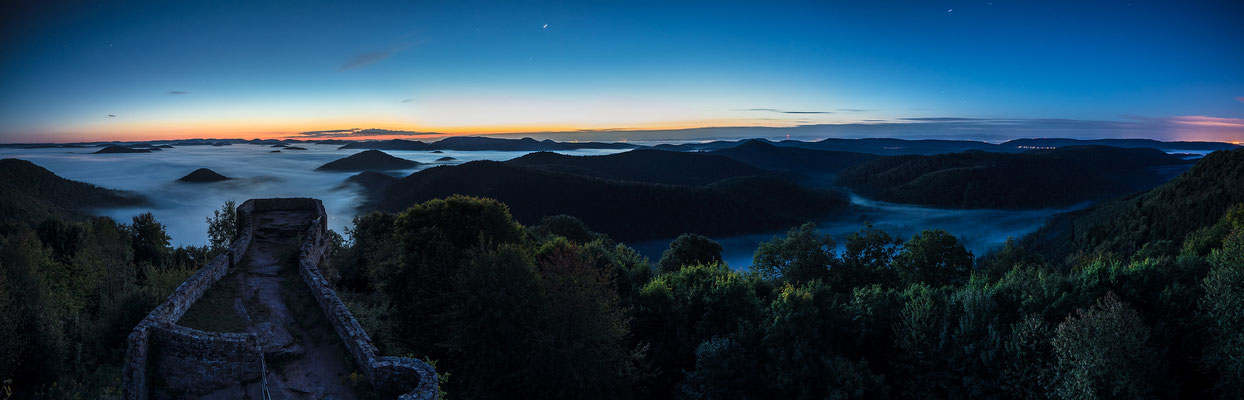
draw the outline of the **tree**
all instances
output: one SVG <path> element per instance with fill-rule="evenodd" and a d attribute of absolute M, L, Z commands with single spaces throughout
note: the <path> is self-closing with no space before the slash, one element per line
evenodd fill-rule
<path fill-rule="evenodd" d="M 943 230 L 924 230 L 916 235 L 904 245 L 902 251 L 894 258 L 894 266 L 903 282 L 910 284 L 919 282 L 935 286 L 958 285 L 965 283 L 972 272 L 973 256 L 954 236 Z"/>
<path fill-rule="evenodd" d="M 602 237 L 602 235 L 592 231 L 580 219 L 564 214 L 542 217 L 539 225 L 531 229 L 536 235 L 543 235 L 547 234 L 560 236 L 578 244 L 585 244 Z"/>
<path fill-rule="evenodd" d="M 695 368 L 695 352 L 698 344 L 713 337 L 729 337 L 733 339 L 757 334 L 765 320 L 766 284 L 758 278 L 729 270 L 723 263 L 686 266 L 677 271 L 660 275 L 642 288 L 636 303 L 632 328 L 636 339 L 649 347 L 649 360 L 657 373 L 654 393 L 667 393 L 681 378 L 681 372 Z"/>
<path fill-rule="evenodd" d="M 876 284 L 888 287 L 897 286 L 898 277 L 890 264 L 902 241 L 889 235 L 883 231 L 867 225 L 863 230 L 847 235 L 841 264 L 830 270 L 830 281 L 835 290 L 842 292 L 855 288 Z"/>
<path fill-rule="evenodd" d="M 541 368 L 528 372 L 531 380 L 545 380 L 553 384 L 537 398 L 589 398 L 593 399 L 624 398 L 627 388 L 627 353 L 623 345 L 623 338 L 629 333 L 624 312 L 619 305 L 619 297 L 613 282 L 613 270 L 594 265 L 581 249 L 566 239 L 560 237 L 543 245 L 537 252 L 537 267 L 541 277 L 539 284 L 546 302 L 541 317 L 540 335 L 548 340 L 547 346 L 532 353 L 532 357 Z"/>
<path fill-rule="evenodd" d="M 133 217 L 130 229 L 131 242 L 135 264 L 140 265 L 146 264 L 156 267 L 164 266 L 170 253 L 170 238 L 167 234 L 163 225 L 154 219 L 152 213 L 148 212 Z"/>
<path fill-rule="evenodd" d="M 1204 294 L 1200 302 L 1201 313 L 1209 332 L 1209 339 L 1205 350 L 1204 363 L 1218 373 L 1218 380 L 1215 389 L 1226 397 L 1234 396 L 1238 398 L 1244 391 L 1244 229 L 1238 229 L 1225 240 L 1222 248 L 1214 250 L 1208 258 L 1212 268 L 1202 283 Z"/>
<path fill-rule="evenodd" d="M 871 371 L 866 362 L 850 360 L 844 356 L 844 350 L 855 345 L 848 314 L 827 285 L 815 280 L 798 287 L 787 284 L 771 305 L 769 323 L 765 329 L 763 348 L 767 350 L 768 361 L 764 372 L 768 386 L 766 395 L 776 398 L 793 399 L 819 399 L 828 398 L 855 399 L 884 397 L 886 390 L 882 378 Z"/>
<path fill-rule="evenodd" d="M 691 233 L 687 233 L 679 236 L 671 242 L 668 249 L 664 251 L 658 263 L 660 271 L 667 272 L 676 271 L 684 266 L 717 263 L 722 262 L 722 247 L 719 243 L 701 235 Z"/>
<path fill-rule="evenodd" d="M 752 269 L 764 277 L 797 285 L 814 280 L 825 279 L 832 268 L 840 263 L 835 251 L 835 243 L 830 236 L 817 232 L 815 224 L 809 222 L 797 228 L 791 228 L 783 239 L 777 237 L 762 243 L 754 253 Z"/>
<path fill-rule="evenodd" d="M 751 354 L 736 341 L 728 338 L 715 337 L 701 343 L 695 350 L 695 369 L 688 372 L 679 387 L 679 395 L 686 399 L 725 400 L 753 398 L 748 394 L 760 392 L 758 378 L 758 361 L 756 356 Z"/>
<path fill-rule="evenodd" d="M 1032 265 L 1038 265 L 1042 264 L 1040 259 L 1035 255 L 1025 251 L 1017 246 L 1013 238 L 1008 237 L 1002 248 L 980 259 L 978 269 L 991 280 L 997 280 L 1017 266 Z"/>
<path fill-rule="evenodd" d="M 234 200 L 227 200 L 219 210 L 213 210 L 213 215 L 205 218 L 208 226 L 209 245 L 213 252 L 224 251 L 238 235 L 237 216 L 237 207 Z"/>
<path fill-rule="evenodd" d="M 451 376 L 457 380 L 455 390 L 469 398 L 500 397 L 507 393 L 519 398 L 539 395 L 541 379 L 531 379 L 530 373 L 549 366 L 536 364 L 534 356 L 548 343 L 537 332 L 541 331 L 541 314 L 546 302 L 540 291 L 539 276 L 529 256 L 519 246 L 508 245 L 489 251 L 481 251 L 469 256 L 451 282 L 452 290 L 443 321 L 448 323 L 447 345 L 456 368 Z"/>
<path fill-rule="evenodd" d="M 1068 399 L 1103 398 L 1154 398 L 1160 395 L 1157 386 L 1165 375 L 1165 357 L 1150 341 L 1150 331 L 1137 312 L 1121 302 L 1111 293 L 1102 298 L 1094 308 L 1082 309 L 1059 325 L 1052 343 L 1057 360 L 1057 396 Z"/>
<path fill-rule="evenodd" d="M 399 317 L 395 319 L 398 336 L 414 352 L 437 359 L 444 358 L 439 344 L 444 342 L 445 328 L 437 316 L 450 306 L 452 300 L 444 296 L 465 255 L 472 251 L 490 249 L 502 244 L 519 243 L 523 238 L 523 229 L 512 217 L 507 206 L 495 200 L 462 196 L 451 196 L 414 205 L 397 216 L 394 222 L 394 232 L 400 256 L 399 262 L 383 262 L 372 266 L 371 281 L 388 299 Z"/>

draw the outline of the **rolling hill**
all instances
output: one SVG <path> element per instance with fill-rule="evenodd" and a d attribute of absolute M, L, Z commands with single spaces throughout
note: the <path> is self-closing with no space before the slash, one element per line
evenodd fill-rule
<path fill-rule="evenodd" d="M 0 220 L 15 220 L 31 223 L 36 223 L 50 216 L 75 217 L 85 216 L 90 209 L 103 207 L 137 205 L 144 204 L 145 200 L 138 196 L 125 192 L 107 189 L 93 185 L 62 178 L 48 170 L 31 162 L 19 159 L 2 159 L 0 163 Z"/>
<path fill-rule="evenodd" d="M 1057 215 L 1041 228 L 1023 240 L 1025 247 L 1056 261 L 1062 261 L 1071 255 L 1109 252 L 1125 256 L 1132 255 L 1142 244 L 1163 240 L 1179 241 L 1196 229 L 1214 224 L 1233 205 L 1244 203 L 1244 149 L 1213 152 L 1197 162 L 1192 168 L 1175 178 L 1150 190 L 1092 206 L 1086 209 Z"/>
<path fill-rule="evenodd" d="M 946 208 L 983 208 L 1020 209 L 1065 207 L 1087 201 L 1099 200 L 1153 187 L 1169 178 L 1172 172 L 1191 164 L 1180 157 L 1145 148 L 1126 149 L 1100 146 L 1079 146 L 1048 150 L 1035 150 L 1017 154 L 995 153 L 976 151 L 928 156 L 916 155 L 885 157 L 844 169 L 838 177 L 838 183 L 868 197 L 888 202 L 914 204 Z"/>
<path fill-rule="evenodd" d="M 737 177 L 702 186 L 687 186 L 614 180 L 491 161 L 476 161 L 454 166 L 442 166 L 419 171 L 391 184 L 387 189 L 371 196 L 373 208 L 389 211 L 400 211 L 418 202 L 456 194 L 495 198 L 507 204 L 522 223 L 535 224 L 544 216 L 563 214 L 576 216 L 594 229 L 620 240 L 640 240 L 670 237 L 687 232 L 714 235 L 761 232 L 789 227 L 844 209 L 849 204 L 842 194 L 808 189 L 779 178 L 763 176 Z"/>
<path fill-rule="evenodd" d="M 316 170 L 325 171 L 351 171 L 355 172 L 368 171 L 378 171 L 408 169 L 421 164 L 415 161 L 395 157 L 378 150 L 366 150 L 328 163 L 316 168 Z"/>
<path fill-rule="evenodd" d="M 646 149 L 638 149 L 621 153 L 595 156 L 571 156 L 548 152 L 533 153 L 504 162 L 507 164 L 607 179 L 685 185 L 703 185 L 728 178 L 751 175 L 765 175 L 771 172 L 724 157 L 702 153 L 685 153 Z"/>

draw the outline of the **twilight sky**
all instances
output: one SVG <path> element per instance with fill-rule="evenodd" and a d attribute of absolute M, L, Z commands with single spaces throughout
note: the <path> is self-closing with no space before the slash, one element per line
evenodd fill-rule
<path fill-rule="evenodd" d="M 835 2 L 535 2 L 409 1 L 388 3 L 284 1 L 29 2 L 5 13 L 0 40 L 0 143 L 223 137 L 377 137 L 368 128 L 447 134 L 576 132 L 595 140 L 623 139 L 629 131 L 643 131 L 647 137 L 683 138 L 738 129 L 689 129 L 731 127 L 795 127 L 799 129 L 757 129 L 769 136 L 790 132 L 810 138 L 878 136 L 995 139 L 1038 136 L 1093 137 L 1149 137 L 1158 139 L 1244 141 L 1244 1 L 934 1 Z M 557 133 L 558 139 L 575 139 L 576 133 Z"/>

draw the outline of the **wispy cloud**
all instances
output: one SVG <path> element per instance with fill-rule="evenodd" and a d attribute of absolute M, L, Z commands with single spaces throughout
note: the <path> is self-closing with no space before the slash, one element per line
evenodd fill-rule
<path fill-rule="evenodd" d="M 776 113 L 791 114 L 832 114 L 835 112 L 827 111 L 798 111 L 786 110 L 770 108 L 751 108 L 740 110 L 743 111 L 772 112 Z"/>
<path fill-rule="evenodd" d="M 401 103 L 409 103 L 414 101 L 414 99 L 412 98 L 409 98 L 401 100 Z"/>
<path fill-rule="evenodd" d="M 361 68 L 380 62 L 417 44 L 417 42 L 405 41 L 381 50 L 363 53 L 355 56 L 342 65 L 338 71 L 343 71 Z"/>
<path fill-rule="evenodd" d="M 361 137 L 388 136 L 426 136 L 439 135 L 442 133 L 432 132 L 424 132 L 370 128 L 366 129 L 354 128 L 349 129 L 339 129 L 331 130 L 309 131 L 296 133 L 293 137 L 304 138 L 338 138 Z"/>
<path fill-rule="evenodd" d="M 114 118 L 117 116 L 113 114 L 108 114 L 107 117 L 110 118 Z"/>
<path fill-rule="evenodd" d="M 873 110 L 865 109 L 844 108 L 840 108 L 835 110 L 845 112 L 864 112 L 871 111 Z"/>
<path fill-rule="evenodd" d="M 1239 96 L 1241 97 L 1236 97 L 1236 100 L 1240 102 L 1244 103 L 1244 96 Z"/>
<path fill-rule="evenodd" d="M 184 95 L 189 94 L 189 92 L 183 91 L 169 91 L 168 94 L 171 95 Z"/>
<path fill-rule="evenodd" d="M 914 117 L 912 118 L 899 118 L 899 120 L 906 121 L 934 122 L 957 122 L 978 121 L 982 121 L 986 119 L 974 118 L 950 117 Z"/>
<path fill-rule="evenodd" d="M 1203 116 L 1179 116 L 1171 119 L 1171 122 L 1178 124 L 1200 126 L 1206 127 L 1229 128 L 1244 128 L 1244 119 L 1236 118 L 1226 118 Z"/>

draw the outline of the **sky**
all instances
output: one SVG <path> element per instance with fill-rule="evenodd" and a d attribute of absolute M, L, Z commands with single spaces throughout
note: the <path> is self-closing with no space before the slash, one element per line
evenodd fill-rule
<path fill-rule="evenodd" d="M 493 133 L 552 134 L 561 139 L 621 140 L 640 130 L 650 137 L 690 138 L 725 127 L 791 128 L 755 130 L 771 135 L 793 132 L 806 136 L 1004 139 L 1019 137 L 1141 137 L 1169 140 L 1244 141 L 1244 1 L 921 1 L 797 2 L 489 2 L 457 1 L 350 2 L 274 1 L 25 2 L 5 13 L 0 41 L 0 143 L 217 138 L 420 137 Z"/>

